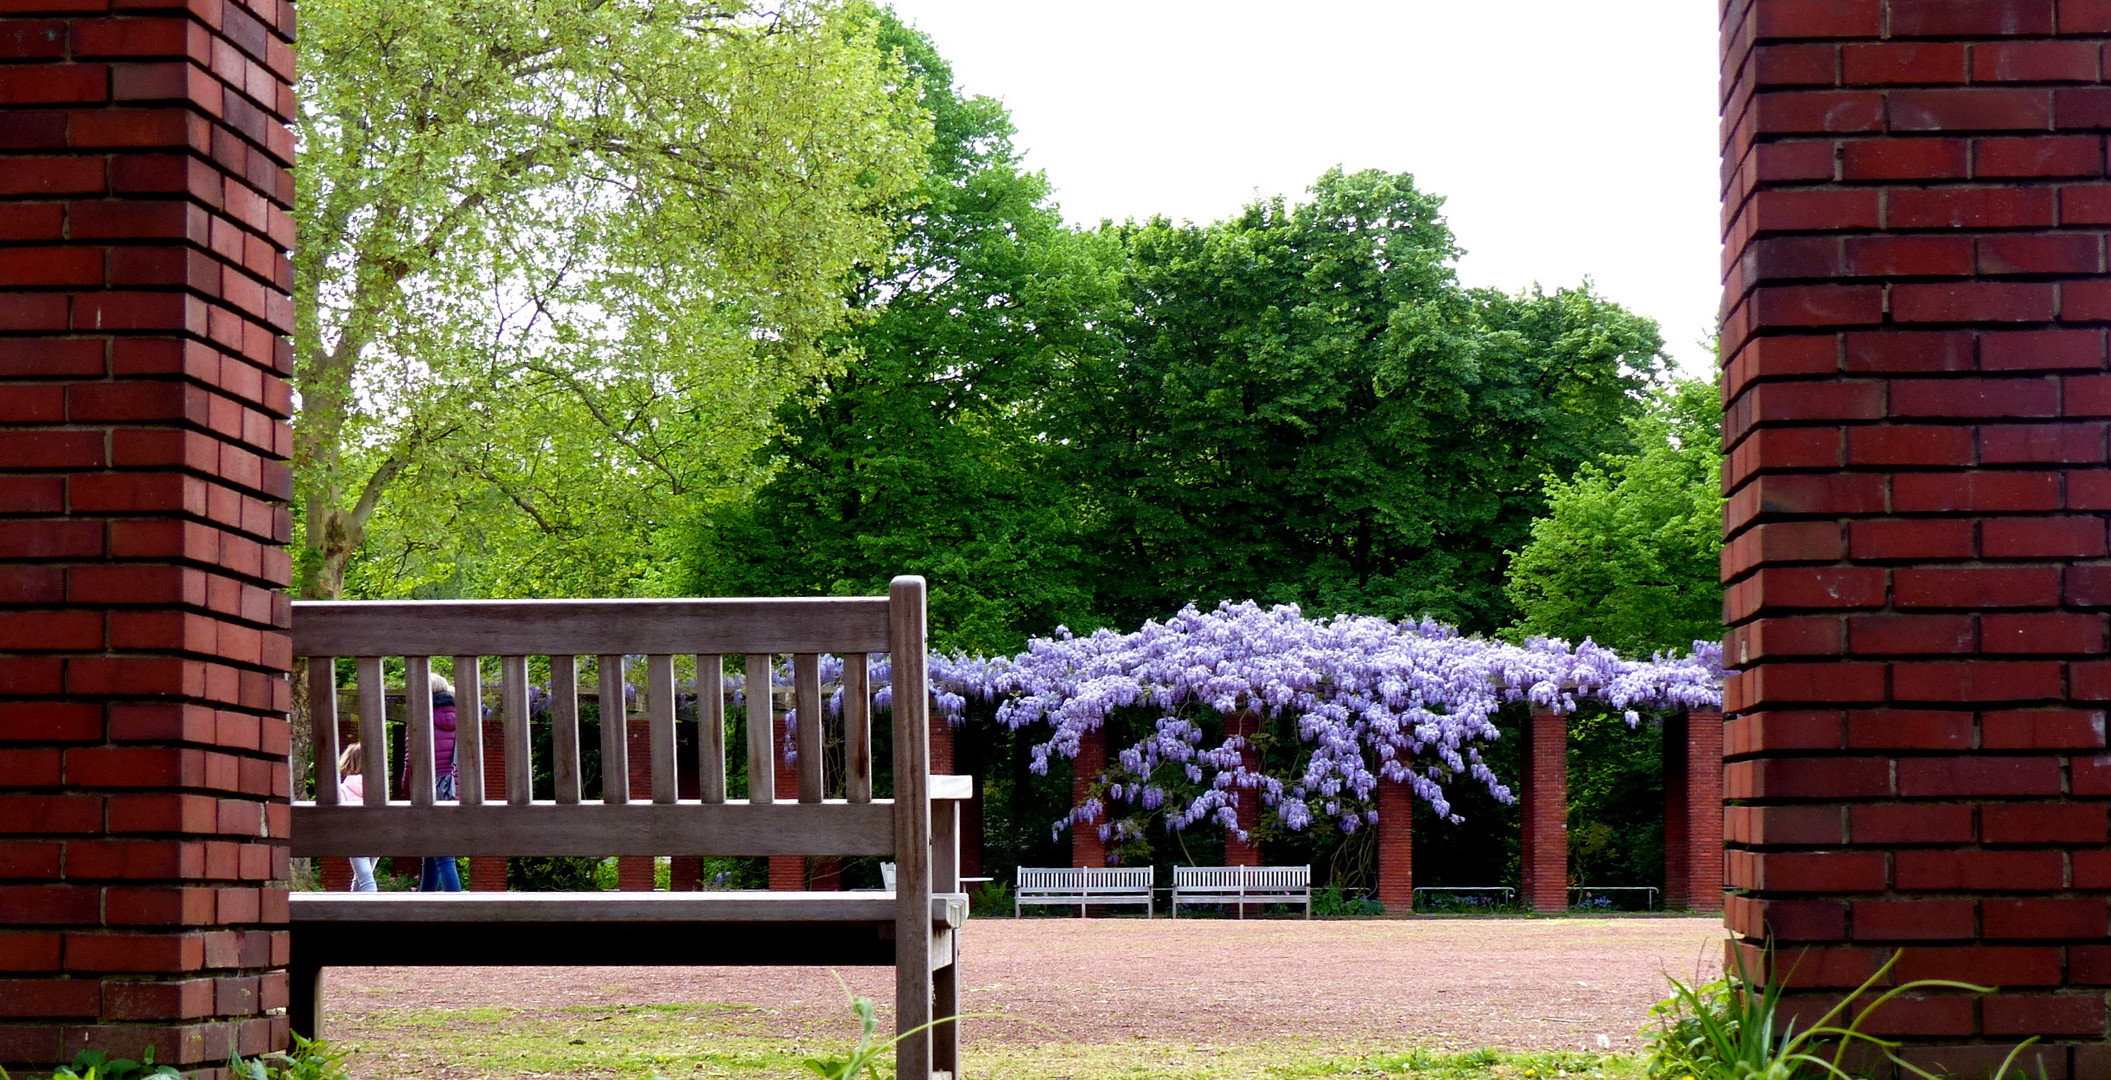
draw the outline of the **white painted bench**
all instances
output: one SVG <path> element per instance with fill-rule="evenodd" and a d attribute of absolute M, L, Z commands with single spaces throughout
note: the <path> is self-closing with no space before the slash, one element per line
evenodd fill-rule
<path fill-rule="evenodd" d="M 712 600 L 296 602 L 291 623 L 295 655 L 307 658 L 319 797 L 292 808 L 291 848 L 296 856 L 606 856 L 611 855 L 892 856 L 897 888 L 876 892 L 492 893 L 294 893 L 290 898 L 291 1025 L 310 1037 L 320 1028 L 324 968 L 345 965 L 889 965 L 895 967 L 898 1032 L 957 1016 L 957 934 L 968 908 L 958 883 L 957 802 L 972 793 L 968 778 L 929 775 L 924 581 L 904 576 L 883 597 Z M 827 745 L 818 662 L 822 652 L 843 654 L 842 799 L 825 798 L 824 753 L 798 755 L 796 798 L 778 799 L 774 781 L 780 717 L 771 694 L 754 695 L 747 722 L 749 792 L 744 802 L 727 800 L 722 658 L 745 655 L 748 687 L 769 687 L 774 656 L 791 655 L 799 747 Z M 484 701 L 478 658 L 497 656 L 507 772 L 504 802 L 485 800 L 481 723 L 458 726 L 459 802 L 435 802 L 430 656 L 453 656 L 458 701 Z M 651 791 L 630 792 L 624 724 L 601 727 L 602 794 L 599 802 L 582 801 L 577 663 L 579 655 L 599 656 L 601 701 L 622 701 L 624 657 L 645 655 Z M 367 747 L 362 805 L 340 805 L 332 767 L 339 751 L 334 659 L 355 659 L 360 741 Z M 893 799 L 873 799 L 868 655 L 879 651 L 893 657 Z M 697 656 L 699 800 L 677 797 L 675 654 Z M 553 801 L 530 798 L 529 657 L 549 657 Z M 951 1079 L 958 1071 L 956 1025 L 942 1022 L 896 1043 L 896 1076 Z M 408 791 L 391 798 L 383 699 L 383 662 L 403 657 Z"/>
<path fill-rule="evenodd" d="M 1080 917 L 1086 916 L 1088 905 L 1145 905 L 1147 918 L 1155 915 L 1154 870 L 1148 867 L 1018 868 L 1015 886 L 1015 919 L 1023 906 L 1078 906 Z"/>
<path fill-rule="evenodd" d="M 1171 907 L 1176 918 L 1180 904 L 1236 904 L 1242 919 L 1247 904 L 1302 904 L 1308 919 L 1311 915 L 1310 866 L 1259 867 L 1237 866 L 1175 867 Z"/>

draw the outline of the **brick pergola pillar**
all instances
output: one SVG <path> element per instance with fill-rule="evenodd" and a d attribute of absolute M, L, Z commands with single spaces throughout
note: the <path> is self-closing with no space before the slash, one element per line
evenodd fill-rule
<path fill-rule="evenodd" d="M 138 2 L 115 14 L 100 0 L 15 0 L 0 14 L 0 1063 L 16 1075 L 47 1071 L 85 1047 L 197 1071 L 285 1045 L 287 990 L 288 668 L 289 433 L 291 177 L 291 6 Z"/>
<path fill-rule="evenodd" d="M 777 742 L 772 751 L 776 797 L 781 800 L 795 798 L 798 791 L 796 765 L 785 760 L 783 749 L 791 735 L 786 719 L 788 704 L 780 704 L 772 725 Z M 773 856 L 768 858 L 768 888 L 773 891 L 802 891 L 810 888 L 807 859 L 800 856 Z"/>
<path fill-rule="evenodd" d="M 1232 866 L 1262 866 L 1261 855 L 1257 841 L 1240 839 L 1239 830 L 1250 836 L 1259 824 L 1259 792 L 1254 789 L 1240 789 L 1237 793 L 1239 801 L 1235 809 L 1238 831 L 1227 830 L 1225 864 Z M 1225 715 L 1225 735 L 1249 740 L 1240 750 L 1241 763 L 1246 770 L 1253 771 L 1258 768 L 1258 754 L 1250 741 L 1259 729 L 1259 714 L 1248 709 Z"/>
<path fill-rule="evenodd" d="M 2096 0 L 1737 0 L 1724 7 L 1724 314 L 1728 664 L 1741 671 L 1726 688 L 1729 924 L 1754 967 L 1768 943 L 1795 986 L 1789 1006 L 1807 1014 L 1903 948 L 1897 978 L 1945 977 L 2001 986 L 1992 997 L 1929 995 L 1894 1004 L 1877 1029 L 1908 1039 L 1907 1059 L 1936 1070 L 1979 1076 L 2024 1037 L 2040 1036 L 2019 1071 L 2077 1078 L 2111 1075 L 2105 1004 L 2111 969 L 2111 849 L 2106 849 L 2111 770 L 2102 720 L 2111 689 L 2104 611 L 2111 603 L 2105 515 L 2111 508 L 2105 441 L 2111 403 L 2105 348 L 2111 293 L 2103 249 L 2111 211 L 2104 152 L 2111 106 L 2104 65 L 2111 5 Z"/>
<path fill-rule="evenodd" d="M 1377 858 L 1378 900 L 1390 913 L 1410 914 L 1413 910 L 1413 797 L 1409 785 L 1380 778 L 1378 786 Z"/>
<path fill-rule="evenodd" d="M 1541 913 L 1560 913 L 1568 911 L 1567 792 L 1567 716 L 1556 713 L 1534 712 L 1525 731 L 1525 756 L 1521 803 L 1521 899 L 1529 910 Z"/>
<path fill-rule="evenodd" d="M 628 790 L 631 797 L 649 799 L 652 790 L 650 724 L 649 719 L 639 716 L 626 718 L 626 761 L 628 773 Z M 618 856 L 618 891 L 654 891 L 656 870 L 654 856 Z"/>
<path fill-rule="evenodd" d="M 478 721 L 466 720 L 462 722 L 481 722 L 484 787 L 487 801 L 502 804 L 508 797 L 506 782 L 506 756 L 503 719 L 492 717 Z M 471 891 L 506 891 L 508 859 L 504 856 L 470 856 L 470 873 L 466 888 Z"/>
<path fill-rule="evenodd" d="M 1670 910 L 1721 912 L 1723 863 L 1722 754 L 1723 719 L 1719 713 L 1690 713 L 1667 719 L 1663 732 L 1665 880 L 1664 906 Z"/>
<path fill-rule="evenodd" d="M 1106 767 L 1106 737 L 1104 728 L 1095 728 L 1081 735 L 1079 754 L 1073 762 L 1072 805 L 1077 805 L 1089 796 L 1091 787 Z M 1076 867 L 1102 867 L 1108 864 L 1106 843 L 1099 836 L 1096 821 L 1075 823 L 1071 827 L 1071 866 Z"/>

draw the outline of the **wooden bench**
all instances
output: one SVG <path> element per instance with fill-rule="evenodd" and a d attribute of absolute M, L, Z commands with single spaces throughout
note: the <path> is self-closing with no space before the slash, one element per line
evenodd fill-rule
<path fill-rule="evenodd" d="M 1182 866 L 1174 868 L 1174 883 L 1171 902 L 1172 914 L 1176 918 L 1180 904 L 1236 904 L 1241 919 L 1246 905 L 1264 903 L 1303 904 L 1307 918 L 1311 917 L 1310 869 L 1308 865 L 1261 867 L 1239 866 Z"/>
<path fill-rule="evenodd" d="M 924 581 L 896 578 L 887 597 L 708 600 L 324 602 L 294 604 L 294 654 L 307 658 L 318 784 L 316 801 L 293 806 L 291 844 L 296 856 L 606 856 L 611 855 L 892 856 L 898 888 L 883 892 L 522 893 L 294 893 L 290 899 L 291 1023 L 302 1034 L 316 1034 L 323 1009 L 323 968 L 348 965 L 890 965 L 895 967 L 897 1032 L 957 1016 L 957 936 L 968 906 L 958 887 L 957 808 L 972 789 L 966 778 L 929 775 Z M 504 802 L 485 799 L 480 723 L 458 726 L 459 803 L 435 803 L 430 656 L 454 656 L 456 692 L 470 717 L 483 696 L 477 659 L 498 656 L 506 775 Z M 601 725 L 601 801 L 582 800 L 577 662 L 578 655 L 599 656 L 601 701 L 621 701 L 623 657 L 645 655 L 651 791 L 629 792 L 624 724 Z M 774 788 L 777 712 L 771 693 L 754 694 L 747 720 L 749 794 L 744 802 L 727 800 L 722 658 L 744 655 L 747 687 L 769 687 L 774 656 L 792 657 L 798 747 L 796 798 L 779 799 Z M 368 748 L 362 804 L 340 805 L 332 768 L 338 749 L 334 660 L 355 658 L 360 741 Z M 878 651 L 893 657 L 893 799 L 872 798 L 869 655 Z M 675 655 L 696 655 L 699 726 L 697 800 L 677 798 Z M 553 801 L 531 800 L 528 660 L 549 657 Z M 824 725 L 818 661 L 823 652 L 843 654 L 842 799 L 824 798 Z M 383 704 L 383 658 L 404 657 L 409 791 L 390 797 Z M 897 1077 L 956 1076 L 958 1032 L 946 1021 L 896 1044 Z"/>
<path fill-rule="evenodd" d="M 1017 869 L 1015 891 L 1015 919 L 1023 906 L 1077 905 L 1082 918 L 1090 905 L 1145 905 L 1147 918 L 1154 916 L 1154 870 L 1150 867 L 1021 868 Z"/>

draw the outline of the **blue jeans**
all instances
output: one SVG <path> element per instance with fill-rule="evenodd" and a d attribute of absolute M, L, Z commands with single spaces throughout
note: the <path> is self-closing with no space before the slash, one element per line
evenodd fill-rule
<path fill-rule="evenodd" d="M 419 891 L 424 892 L 438 891 L 453 892 L 462 891 L 458 865 L 455 857 L 426 857 L 421 860 Z M 458 798 L 457 777 L 451 773 L 436 777 L 435 786 L 437 799 L 441 801 L 453 801 Z"/>
<path fill-rule="evenodd" d="M 422 859 L 419 888 L 423 892 L 440 891 L 453 892 L 462 891 L 457 860 L 453 857 L 427 857 Z"/>

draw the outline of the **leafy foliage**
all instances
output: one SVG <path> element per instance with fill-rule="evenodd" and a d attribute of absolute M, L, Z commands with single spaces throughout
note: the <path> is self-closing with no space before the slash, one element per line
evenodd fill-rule
<path fill-rule="evenodd" d="M 436 589 L 484 595 L 625 592 L 650 576 L 653 535 L 688 502 L 745 482 L 777 401 L 833 363 L 820 341 L 849 317 L 838 284 L 852 265 L 886 249 L 892 201 L 913 185 L 926 128 L 878 48 L 865 9 L 845 0 L 792 0 L 766 8 L 735 0 L 675 4 L 646 0 L 425 0 L 415 3 L 322 0 L 303 9 L 295 363 L 300 403 L 294 450 L 301 538 L 297 575 L 303 595 L 377 594 Z"/>
<path fill-rule="evenodd" d="M 1565 477 L 1601 454 L 1627 447 L 1622 421 L 1663 360 L 1656 327 L 1583 289 L 1513 296 L 1459 287 L 1450 264 L 1458 252 L 1435 199 L 1405 175 L 1334 170 L 1317 180 L 1308 203 L 1260 202 L 1235 219 L 1204 227 L 1156 221 L 1108 229 L 1123 246 L 1122 302 L 1109 316 L 1122 348 L 1109 356 L 1083 358 L 1063 397 L 1069 409 L 1051 428 L 1073 448 L 1063 464 L 1089 509 L 1082 528 L 1101 613 L 1120 625 L 1226 595 L 1391 617 L 1426 615 L 1472 630 L 1491 630 L 1508 620 L 1501 588 L 1507 557 L 1543 505 L 1543 477 Z"/>
<path fill-rule="evenodd" d="M 1668 385 L 1651 398 L 1649 411 L 1627 422 L 1636 450 L 1584 465 L 1572 480 L 1550 479 L 1547 484 L 1548 513 L 1531 525 L 1531 537 L 1513 561 L 1506 592 L 1521 615 L 1513 626 L 1517 633 L 1593 641 L 1629 654 L 1676 649 L 1695 639 L 1720 637 L 1722 592 L 1719 582 L 1722 513 L 1719 403 L 1713 386 L 1701 380 L 1685 380 Z"/>
<path fill-rule="evenodd" d="M 1851 1080 L 1860 1073 L 1849 1064 L 1866 1053 L 1886 1060 L 1904 1076 L 1926 1080 L 1939 1080 L 1939 1076 L 1902 1059 L 1894 1052 L 1901 1043 L 1864 1032 L 1866 1021 L 1892 999 L 1940 989 L 1990 994 L 1995 988 L 1949 980 L 1919 979 L 1884 988 L 1901 954 L 1896 953 L 1873 974 L 1800 1033 L 1782 1014 L 1782 985 L 1771 977 L 1756 985 L 1740 959 L 1736 973 L 1724 979 L 1695 988 L 1672 978 L 1673 994 L 1650 1010 L 1659 1025 L 1653 1033 L 1649 1074 L 1655 1080 Z M 1996 1080 L 2005 1078 L 2030 1040 L 2016 1048 L 1995 1074 Z M 1772 954 L 1767 955 L 1768 971 L 1773 974 Z"/>
<path fill-rule="evenodd" d="M 689 557 L 691 587 L 705 594 L 872 593 L 899 572 L 923 573 L 933 581 L 931 622 L 942 646 L 1006 652 L 1020 647 L 1028 628 L 1090 622 L 1091 596 L 1071 529 L 1063 481 L 1049 467 L 1054 448 L 1042 435 L 1041 420 L 1059 373 L 1079 353 L 1105 347 L 1092 319 L 1112 296 L 1113 260 L 1103 245 L 1063 227 L 1044 177 L 1021 167 L 1005 109 L 989 98 L 961 96 L 928 38 L 885 16 L 878 41 L 900 58 L 934 124 L 925 181 L 905 215 L 906 231 L 889 258 L 864 268 L 851 290 L 852 302 L 872 315 L 835 341 L 855 362 L 822 378 L 778 413 L 784 432 L 767 450 L 771 477 L 750 499 L 718 507 L 704 522 Z"/>

